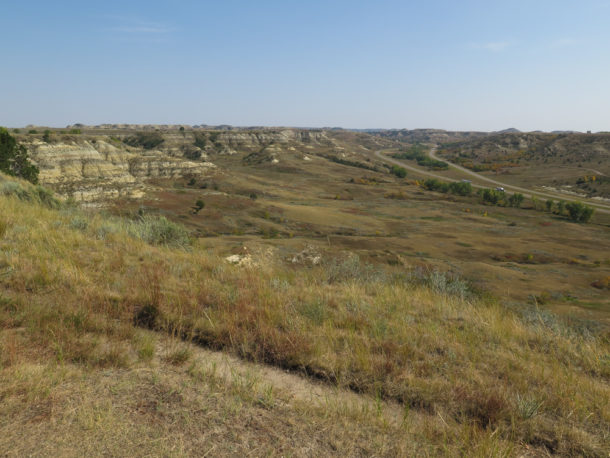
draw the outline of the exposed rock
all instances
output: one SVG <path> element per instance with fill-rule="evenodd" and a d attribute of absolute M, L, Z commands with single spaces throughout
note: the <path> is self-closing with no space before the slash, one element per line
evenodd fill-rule
<path fill-rule="evenodd" d="M 291 260 L 293 264 L 311 265 L 314 266 L 320 264 L 322 260 L 322 256 L 318 250 L 312 245 L 307 245 L 302 252 L 295 254 Z"/>
<path fill-rule="evenodd" d="M 93 142 L 88 141 L 57 143 L 50 144 L 36 140 L 26 145 L 33 161 L 41 168 L 39 178 L 42 184 L 51 188 L 62 197 L 70 197 L 83 202 L 99 202 L 120 197 L 138 198 L 143 196 L 146 188 L 146 178 L 178 178 L 192 176 L 206 176 L 212 174 L 215 168 L 214 164 L 207 162 L 192 162 L 179 157 L 172 157 L 160 151 L 148 151 L 144 152 L 129 150 L 122 145 L 116 146 L 104 141 Z"/>
<path fill-rule="evenodd" d="M 251 255 L 247 254 L 243 255 L 237 254 L 233 255 L 231 255 L 225 258 L 226 261 L 232 264 L 244 267 L 250 267 L 254 265 Z"/>

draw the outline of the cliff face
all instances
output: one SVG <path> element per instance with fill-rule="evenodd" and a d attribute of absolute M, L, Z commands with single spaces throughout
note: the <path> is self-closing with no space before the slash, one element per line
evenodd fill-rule
<path fill-rule="evenodd" d="M 40 169 L 39 179 L 42 184 L 52 189 L 62 197 L 71 197 L 78 201 L 90 203 L 100 202 L 119 197 L 137 198 L 143 196 L 147 187 L 146 180 L 152 178 L 181 178 L 193 176 L 207 176 L 214 173 L 216 167 L 208 161 L 191 161 L 181 157 L 173 157 L 160 151 L 129 151 L 125 148 L 115 146 L 105 141 L 82 140 L 48 144 L 40 141 L 35 141 L 26 145 L 32 159 Z"/>
<path fill-rule="evenodd" d="M 287 129 L 266 129 L 261 131 L 244 130 L 214 131 L 201 130 L 193 133 L 193 138 L 198 140 L 204 152 L 211 155 L 218 154 L 252 153 L 268 147 L 281 148 L 315 146 L 328 146 L 334 144 L 324 131 Z"/>
<path fill-rule="evenodd" d="M 345 150 L 338 146 L 345 143 L 324 130 L 278 129 L 240 129 L 222 130 L 200 129 L 180 130 L 176 128 L 162 129 L 149 126 L 138 128 L 117 128 L 113 130 L 98 127 L 94 128 L 83 126 L 83 134 L 71 135 L 58 131 L 49 131 L 50 135 L 46 142 L 37 136 L 22 136 L 21 140 L 27 148 L 31 158 L 40 169 L 40 182 L 63 197 L 71 197 L 84 203 L 100 203 L 119 197 L 136 198 L 142 197 L 151 185 L 146 182 L 151 179 L 160 178 L 174 179 L 207 177 L 218 172 L 217 167 L 207 159 L 220 154 L 243 154 L 247 157 L 255 155 L 254 162 L 279 162 L 283 154 L 303 155 L 314 150 Z"/>

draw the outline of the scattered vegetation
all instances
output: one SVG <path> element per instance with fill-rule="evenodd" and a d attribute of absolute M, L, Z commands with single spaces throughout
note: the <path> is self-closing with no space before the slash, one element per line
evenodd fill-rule
<path fill-rule="evenodd" d="M 428 190 L 440 192 L 445 193 L 449 193 L 462 196 L 469 196 L 472 192 L 472 185 L 468 182 L 453 182 L 447 183 L 434 178 L 429 178 L 431 179 L 426 179 L 423 183 L 423 187 Z"/>
<path fill-rule="evenodd" d="M 205 133 L 203 132 L 195 132 L 194 137 L 194 146 L 195 146 L 203 150 L 206 147 L 207 143 L 207 137 Z"/>
<path fill-rule="evenodd" d="M 427 156 L 426 152 L 426 148 L 419 144 L 416 144 L 392 156 L 399 159 L 415 160 L 419 166 L 426 167 L 433 170 L 446 170 L 450 167 L 446 162 L 433 159 Z"/>
<path fill-rule="evenodd" d="M 377 167 L 358 161 L 349 160 L 349 159 L 342 158 L 332 155 L 323 155 L 321 156 L 333 162 L 343 165 L 360 168 L 373 171 L 379 171 Z"/>
<path fill-rule="evenodd" d="M 137 147 L 141 147 L 148 150 L 153 149 L 158 146 L 164 142 L 164 138 L 160 133 L 156 132 L 139 132 L 134 135 L 128 137 L 123 140 L 124 143 L 130 146 Z"/>
<path fill-rule="evenodd" d="M 254 258 L 255 268 L 232 266 L 195 244 L 190 251 L 171 248 L 187 245 L 185 231 L 164 218 L 144 216 L 135 220 L 109 219 L 101 215 L 52 210 L 38 204 L 9 196 L 0 197 L 0 215 L 11 218 L 0 241 L 0 265 L 9 264 L 11 273 L 0 276 L 0 325 L 3 330 L 20 329 L 18 346 L 2 334 L 3 349 L 0 376 L 5 377 L 29 362 L 53 361 L 53 367 L 114 368 L 129 368 L 155 357 L 154 345 L 142 339 L 140 326 L 216 349 L 221 349 L 245 359 L 277 366 L 339 387 L 398 403 L 404 412 L 405 429 L 402 434 L 412 438 L 426 422 L 437 421 L 442 429 L 424 436 L 428 446 L 462 455 L 476 448 L 487 452 L 509 450 L 505 454 L 537 453 L 600 456 L 607 453 L 609 354 L 608 336 L 577 331 L 546 312 L 531 310 L 526 314 L 506 308 L 488 297 L 476 295 L 460 277 L 434 268 L 372 265 L 353 255 L 334 257 L 319 265 L 292 270 L 276 258 Z M 189 365 L 193 351 L 178 343 L 160 355 L 171 366 Z M 0 391 L 4 405 L 16 392 L 27 393 L 34 389 L 22 376 Z M 87 219 L 87 224 L 72 224 L 76 215 Z M 273 405 L 266 395 L 265 406 Z"/>

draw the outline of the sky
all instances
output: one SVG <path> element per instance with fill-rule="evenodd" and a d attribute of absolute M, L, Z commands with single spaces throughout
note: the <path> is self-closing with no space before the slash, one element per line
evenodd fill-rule
<path fill-rule="evenodd" d="M 62 127 L 71 124 L 131 123 L 370 128 L 431 128 L 492 131 L 513 127 L 522 130 L 610 130 L 610 0 L 480 0 L 447 1 L 351 0 L 221 0 L 148 0 L 96 1 L 0 0 L 0 42 L 4 44 L 0 66 L 0 125 L 17 128 L 29 124 Z"/>

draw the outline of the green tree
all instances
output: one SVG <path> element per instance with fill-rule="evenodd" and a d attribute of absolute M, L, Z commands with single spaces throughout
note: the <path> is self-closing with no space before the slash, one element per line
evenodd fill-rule
<path fill-rule="evenodd" d="M 568 212 L 569 219 L 576 222 L 580 222 L 585 223 L 589 221 L 593 215 L 594 209 L 580 202 L 571 202 L 565 205 Z"/>
<path fill-rule="evenodd" d="M 453 182 L 449 184 L 449 191 L 453 194 L 464 196 L 469 196 L 472 192 L 472 187 L 470 183 L 466 182 Z"/>
<path fill-rule="evenodd" d="M 564 214 L 566 205 L 566 202 L 562 200 L 561 200 L 557 202 L 557 214 L 562 215 Z"/>
<path fill-rule="evenodd" d="M 491 189 L 487 188 L 482 190 L 481 196 L 484 202 L 489 203 L 493 205 L 499 205 L 504 199 L 506 197 L 504 192 Z"/>
<path fill-rule="evenodd" d="M 395 175 L 400 178 L 402 178 L 406 177 L 407 173 L 406 169 L 402 167 L 394 165 L 391 168 L 391 173 Z"/>
<path fill-rule="evenodd" d="M 547 200 L 545 204 L 548 212 L 551 212 L 554 204 L 554 201 L 552 200 Z"/>
<path fill-rule="evenodd" d="M 509 197 L 508 202 L 511 207 L 519 208 L 523 202 L 524 198 L 523 194 L 518 193 L 514 193 Z"/>
<path fill-rule="evenodd" d="M 43 136 L 42 138 L 44 142 L 50 142 L 51 137 L 51 131 L 47 129 L 47 130 L 44 131 Z"/>
<path fill-rule="evenodd" d="M 0 128 L 0 171 L 12 176 L 20 177 L 29 181 L 34 184 L 38 183 L 38 178 L 39 170 L 35 165 L 30 162 L 25 146 L 18 144 L 14 137 L 4 128 Z"/>

